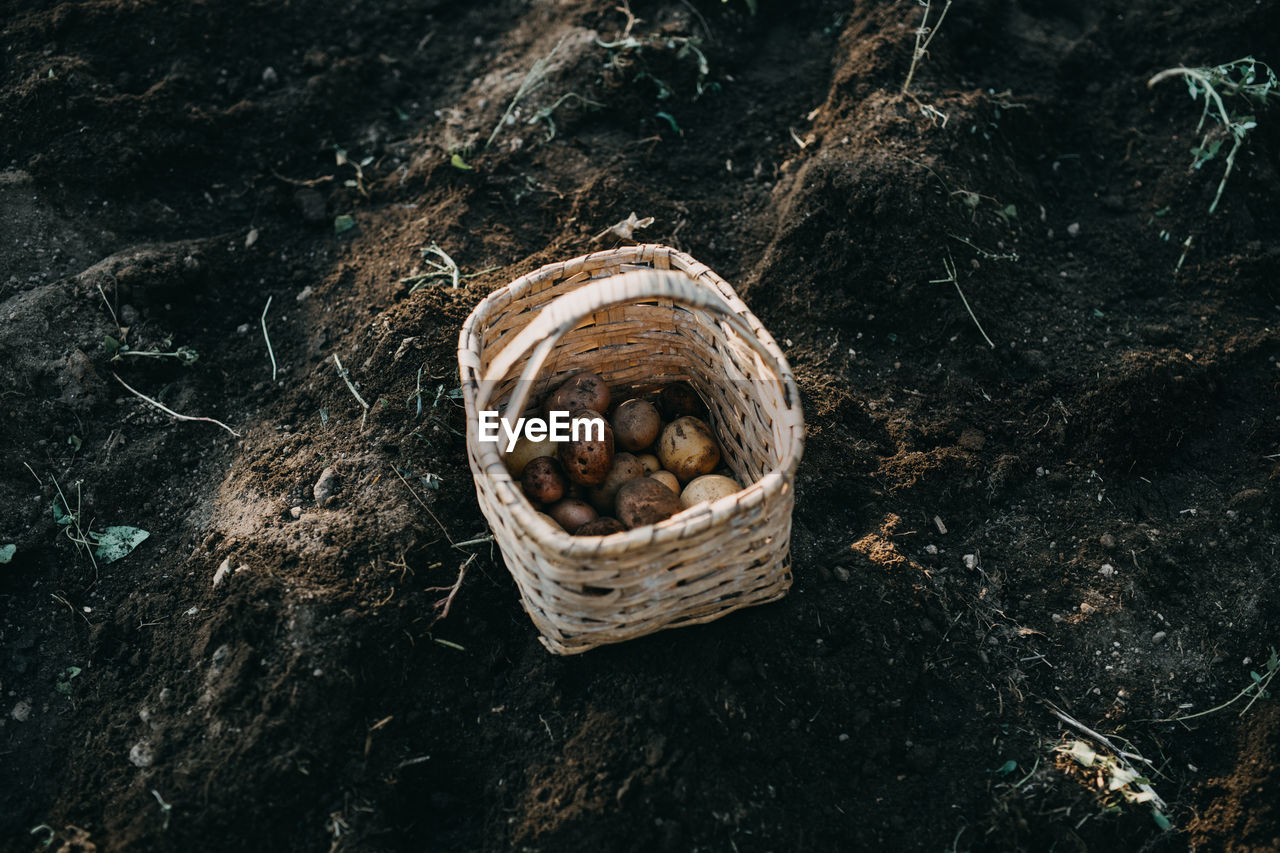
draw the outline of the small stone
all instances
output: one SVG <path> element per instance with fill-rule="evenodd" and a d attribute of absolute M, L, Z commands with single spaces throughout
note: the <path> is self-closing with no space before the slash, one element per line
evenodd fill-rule
<path fill-rule="evenodd" d="M 212 582 L 213 588 L 217 588 L 231 572 L 229 558 L 225 558 L 221 563 L 215 572 Z"/>
<path fill-rule="evenodd" d="M 329 498 L 337 492 L 340 485 L 339 479 L 335 471 L 330 467 L 325 467 L 313 488 L 313 495 L 315 502 L 318 506 L 323 506 Z"/>
<path fill-rule="evenodd" d="M 849 570 L 841 566 L 838 566 L 833 569 L 834 576 L 841 582 L 848 582 L 850 579 L 850 575 Z"/>
<path fill-rule="evenodd" d="M 1054 623 L 1061 623 L 1065 621 L 1065 617 L 1057 613 L 1053 613 L 1051 618 Z"/>
<path fill-rule="evenodd" d="M 259 230 L 256 228 L 252 228 L 246 236 L 245 243 L 244 242 L 245 248 L 250 248 L 259 240 Z"/>
<path fill-rule="evenodd" d="M 20 700 L 11 710 L 10 715 L 15 721 L 24 722 L 30 718 L 32 711 L 32 703 L 28 700 Z"/>
<path fill-rule="evenodd" d="M 306 285 L 295 297 L 296 301 L 303 302 L 312 295 L 313 289 L 310 285 Z"/>
<path fill-rule="evenodd" d="M 273 67 L 269 66 L 262 71 L 262 82 L 268 86 L 275 86 L 279 81 L 279 75 Z"/>
<path fill-rule="evenodd" d="M 1091 604 L 1087 602 L 1082 602 L 1079 606 L 1080 612 L 1087 615 L 1096 612 L 1096 607 Z"/>
<path fill-rule="evenodd" d="M 841 733 L 838 737 L 838 742 L 843 743 L 850 741 L 850 736 L 846 733 Z"/>
<path fill-rule="evenodd" d="M 140 741 L 132 746 L 129 752 L 129 761 L 137 767 L 142 768 L 150 766 L 154 761 L 154 753 L 150 744 L 146 741 Z"/>
<path fill-rule="evenodd" d="M 236 330 L 238 334 L 245 334 L 249 331 L 250 327 L 249 323 L 245 323 L 238 326 Z"/>
<path fill-rule="evenodd" d="M 132 326 L 136 324 L 140 318 L 139 312 L 132 304 L 125 303 L 120 306 L 119 311 L 120 322 L 126 326 Z"/>
<path fill-rule="evenodd" d="M 1154 645 L 1162 644 L 1167 638 L 1167 632 L 1163 631 L 1157 631 L 1152 636 L 1151 640 Z"/>
<path fill-rule="evenodd" d="M 290 514 L 292 518 L 296 520 L 300 518 L 302 514 L 302 508 L 299 506 L 295 506 L 290 509 Z"/>
<path fill-rule="evenodd" d="M 1106 550 L 1110 551 L 1115 549 L 1117 544 L 1115 537 L 1109 533 L 1104 533 L 1099 540 L 1101 546 Z"/>
<path fill-rule="evenodd" d="M 938 547 L 934 544 L 927 544 L 924 549 L 925 553 L 931 555 L 938 555 Z"/>
<path fill-rule="evenodd" d="M 1098 572 L 1104 577 L 1112 577 L 1115 573 L 1115 569 L 1110 563 L 1104 563 Z"/>
<path fill-rule="evenodd" d="M 1077 237 L 1080 232 L 1080 226 L 1078 222 L 1072 223 L 1067 226 L 1067 233 L 1072 237 Z"/>
<path fill-rule="evenodd" d="M 978 559 L 976 554 L 967 554 L 963 556 L 963 562 L 966 568 L 970 570 L 975 570 L 978 565 Z"/>

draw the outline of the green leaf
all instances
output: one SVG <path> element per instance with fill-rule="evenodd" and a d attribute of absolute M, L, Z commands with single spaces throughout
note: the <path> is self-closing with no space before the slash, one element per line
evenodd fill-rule
<path fill-rule="evenodd" d="M 107 528 L 101 533 L 91 534 L 97 545 L 94 553 L 96 558 L 106 563 L 110 563 L 125 557 L 150 536 L 149 532 L 135 527 L 127 526 L 112 526 Z"/>
<path fill-rule="evenodd" d="M 16 544 L 11 543 L 0 546 L 0 565 L 7 564 L 11 561 L 17 550 Z"/>
<path fill-rule="evenodd" d="M 1152 816 L 1154 821 L 1159 828 L 1164 831 L 1170 831 L 1173 827 L 1171 821 L 1161 812 L 1153 807 L 1152 812 Z"/>
<path fill-rule="evenodd" d="M 333 225 L 335 234 L 341 234 L 355 227 L 355 220 L 350 214 L 343 214 L 335 217 Z"/>
<path fill-rule="evenodd" d="M 60 693 L 68 696 L 71 692 L 71 680 L 80 675 L 82 671 L 81 667 L 73 666 L 66 667 L 54 688 Z"/>
<path fill-rule="evenodd" d="M 998 775 L 1003 776 L 1007 775 L 1017 769 L 1017 764 L 1016 760 L 1008 760 L 999 768 L 994 772 Z"/>
<path fill-rule="evenodd" d="M 464 160 L 461 154 L 455 152 L 451 155 L 450 164 L 455 168 L 466 171 L 474 170 L 475 169 Z"/>
<path fill-rule="evenodd" d="M 82 446 L 82 440 L 76 434 L 70 434 L 67 439 L 67 444 L 71 446 L 73 450 L 78 452 Z"/>
<path fill-rule="evenodd" d="M 1005 216 L 1012 218 L 1016 218 L 1017 214 L 1017 207 L 1013 204 L 1009 204 L 1002 211 Z"/>
<path fill-rule="evenodd" d="M 666 112 L 657 112 L 656 117 L 665 120 L 670 126 L 675 133 L 682 135 L 682 131 L 679 126 L 675 118 L 670 114 Z"/>
<path fill-rule="evenodd" d="M 102 345 L 107 352 L 113 355 L 117 354 L 121 347 L 120 342 L 110 335 L 104 335 Z"/>
<path fill-rule="evenodd" d="M 52 511 L 55 522 L 60 525 L 67 525 L 71 523 L 73 519 L 68 508 L 64 507 L 61 496 L 54 496 L 52 503 Z"/>

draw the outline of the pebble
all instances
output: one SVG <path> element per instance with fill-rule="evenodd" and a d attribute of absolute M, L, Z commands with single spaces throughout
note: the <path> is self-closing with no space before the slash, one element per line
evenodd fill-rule
<path fill-rule="evenodd" d="M 963 561 L 966 568 L 970 570 L 976 569 L 978 562 L 977 554 L 967 554 L 963 556 Z"/>
<path fill-rule="evenodd" d="M 330 467 L 325 467 L 313 488 L 313 495 L 315 502 L 318 506 L 323 506 L 327 500 L 337 492 L 340 482 L 337 473 Z"/>
<path fill-rule="evenodd" d="M 849 570 L 841 566 L 838 566 L 833 569 L 833 573 L 838 580 L 842 582 L 848 582 L 850 578 Z"/>
<path fill-rule="evenodd" d="M 151 745 L 146 741 L 140 741 L 132 746 L 129 752 L 129 761 L 137 767 L 142 768 L 150 766 L 154 760 L 154 754 Z"/>
<path fill-rule="evenodd" d="M 850 736 L 846 733 L 841 733 L 838 737 L 838 741 L 842 743 L 850 741 Z"/>
<path fill-rule="evenodd" d="M 1079 606 L 1080 612 L 1084 614 L 1088 614 L 1096 612 L 1096 607 L 1087 602 L 1082 602 Z"/>
<path fill-rule="evenodd" d="M 1078 222 L 1072 223 L 1067 226 L 1067 233 L 1072 237 L 1077 237 L 1080 232 L 1080 226 Z"/>
<path fill-rule="evenodd" d="M 296 520 L 300 518 L 302 513 L 302 508 L 299 506 L 295 506 L 290 509 L 290 514 L 292 518 Z"/>
<path fill-rule="evenodd" d="M 924 549 L 925 553 L 930 555 L 934 555 L 938 554 L 938 547 L 933 544 L 927 544 Z"/>
<path fill-rule="evenodd" d="M 1151 639 L 1152 643 L 1158 645 L 1164 642 L 1167 638 L 1167 632 L 1163 631 L 1158 631 L 1153 634 Z"/>
<path fill-rule="evenodd" d="M 1108 551 L 1114 550 L 1117 544 L 1116 539 L 1109 533 L 1104 533 L 1099 540 L 1101 546 Z"/>
<path fill-rule="evenodd" d="M 1101 567 L 1099 571 L 1100 574 L 1105 577 L 1112 577 L 1115 573 L 1114 567 L 1108 563 L 1104 563 Z"/>
<path fill-rule="evenodd" d="M 212 584 L 215 589 L 220 585 L 231 572 L 229 558 L 225 558 L 221 563 L 215 572 L 213 577 Z"/>
<path fill-rule="evenodd" d="M 20 700 L 11 710 L 10 715 L 15 721 L 24 722 L 30 718 L 32 711 L 32 703 L 28 700 Z"/>
<path fill-rule="evenodd" d="M 276 85 L 279 81 L 279 75 L 273 67 L 269 66 L 262 71 L 262 81 L 265 85 L 272 86 Z"/>

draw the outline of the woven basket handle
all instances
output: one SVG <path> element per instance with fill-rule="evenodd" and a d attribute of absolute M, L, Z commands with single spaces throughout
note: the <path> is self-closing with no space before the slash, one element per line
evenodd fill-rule
<path fill-rule="evenodd" d="M 624 303 L 656 298 L 665 298 L 689 307 L 708 310 L 729 324 L 783 384 L 788 406 L 792 403 L 790 392 L 773 356 L 746 322 L 717 294 L 681 273 L 663 270 L 641 269 L 610 276 L 585 285 L 552 301 L 496 356 L 482 380 L 476 399 L 477 412 L 487 410 L 492 391 L 525 353 L 531 352 L 506 412 L 524 412 L 535 378 L 560 338 L 577 326 L 581 320 L 606 307 Z"/>

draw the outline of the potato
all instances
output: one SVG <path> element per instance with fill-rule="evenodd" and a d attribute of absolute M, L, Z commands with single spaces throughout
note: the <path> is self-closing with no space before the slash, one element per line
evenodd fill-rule
<path fill-rule="evenodd" d="M 631 453 L 621 452 L 615 454 L 613 464 L 609 472 L 601 483 L 590 490 L 589 502 L 601 513 L 612 512 L 618 490 L 627 482 L 645 475 L 643 466 Z"/>
<path fill-rule="evenodd" d="M 570 375 L 545 401 L 544 408 L 546 412 L 557 411 L 567 411 L 572 412 L 582 409 L 589 409 L 599 412 L 607 411 L 610 400 L 610 394 L 607 386 L 599 376 L 593 373 L 582 371 Z"/>
<path fill-rule="evenodd" d="M 532 460 L 526 465 L 522 477 L 522 487 L 525 494 L 530 500 L 538 504 L 548 504 L 557 502 L 565 496 L 568 484 L 561 465 L 555 457 L 543 456 Z"/>
<path fill-rule="evenodd" d="M 636 458 L 642 465 L 646 471 L 646 475 L 650 475 L 658 471 L 662 470 L 661 464 L 656 455 L 650 453 L 638 455 Z"/>
<path fill-rule="evenodd" d="M 529 462 L 536 458 L 544 456 L 555 456 L 558 446 L 547 437 L 538 441 L 531 441 L 522 434 L 511 452 L 503 454 L 505 463 L 512 476 L 518 479 L 522 477 L 524 469 Z"/>
<path fill-rule="evenodd" d="M 621 403 L 614 412 L 611 421 L 616 443 L 627 451 L 638 451 L 650 447 L 658 437 L 662 422 L 657 410 L 648 400 L 632 399 Z"/>
<path fill-rule="evenodd" d="M 680 495 L 681 507 L 688 508 L 697 504 L 716 500 L 740 491 L 740 485 L 732 478 L 716 474 L 710 474 L 697 477 L 688 484 Z"/>
<path fill-rule="evenodd" d="M 679 483 L 675 475 L 668 471 L 664 470 L 659 470 L 649 475 L 650 478 L 661 483 L 669 488 L 673 493 L 680 494 L 681 491 Z"/>
<path fill-rule="evenodd" d="M 673 515 L 681 510 L 679 498 L 672 490 L 652 478 L 643 477 L 628 482 L 619 490 L 617 500 L 617 517 L 627 527 L 632 529 L 645 525 L 657 523 Z"/>
<path fill-rule="evenodd" d="M 566 498 L 549 507 L 546 512 L 567 532 L 573 533 L 580 527 L 597 519 L 598 514 L 590 505 L 583 501 L 571 498 Z"/>
<path fill-rule="evenodd" d="M 599 434 L 598 427 L 584 425 L 579 428 L 578 439 L 559 444 L 559 457 L 569 480 L 582 485 L 593 486 L 600 484 L 607 476 L 612 468 L 614 456 L 614 439 L 612 430 L 602 415 L 592 410 L 578 409 L 571 414 L 571 422 L 580 419 L 590 419 L 603 425 L 603 439 L 594 438 Z"/>
<path fill-rule="evenodd" d="M 602 516 L 596 520 L 584 525 L 577 530 L 574 535 L 579 536 L 603 536 L 627 531 L 626 527 L 616 519 L 608 516 Z"/>
<path fill-rule="evenodd" d="M 704 421 L 692 416 L 683 416 L 667 425 L 658 442 L 656 450 L 663 467 L 672 473 L 683 483 L 714 470 L 720 462 L 720 453 L 712 431 Z"/>
<path fill-rule="evenodd" d="M 704 416 L 707 410 L 706 406 L 693 388 L 686 382 L 679 382 L 663 387 L 659 396 L 659 401 L 663 416 L 670 421 L 683 416 Z"/>

